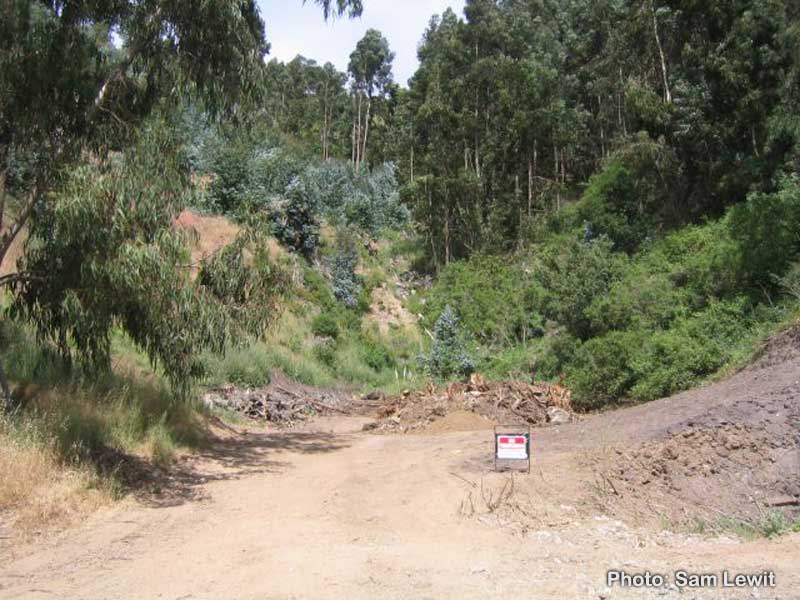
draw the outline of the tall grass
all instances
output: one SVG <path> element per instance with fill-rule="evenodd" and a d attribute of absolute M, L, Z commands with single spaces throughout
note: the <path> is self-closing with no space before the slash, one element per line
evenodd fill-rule
<path fill-rule="evenodd" d="M 287 307 L 264 341 L 249 340 L 243 345 L 231 348 L 223 356 L 207 355 L 204 360 L 208 371 L 204 384 L 210 386 L 229 383 L 251 387 L 258 387 L 268 384 L 272 371 L 278 371 L 302 383 L 321 387 L 346 386 L 361 390 L 380 388 L 392 391 L 418 386 L 422 382 L 416 363 L 416 357 L 422 349 L 419 333 L 411 328 L 397 329 L 384 336 L 371 329 L 363 329 L 359 318 L 348 324 L 341 324 L 342 332 L 326 344 L 315 335 L 313 325 L 318 312 L 314 306 L 304 301 L 297 301 L 294 305 Z M 376 349 L 381 349 L 389 359 L 384 365 L 373 356 Z"/>
<path fill-rule="evenodd" d="M 25 327 L 4 320 L 0 325 L 4 362 L 18 408 L 0 420 L 0 510 L 13 508 L 21 531 L 34 530 L 51 522 L 63 520 L 87 507 L 112 499 L 122 491 L 124 483 L 132 483 L 118 467 L 126 455 L 136 455 L 158 466 L 167 466 L 180 448 L 201 447 L 207 440 L 203 414 L 190 404 L 178 402 L 158 376 L 152 374 L 147 378 L 129 374 L 91 372 L 67 365 L 55 355 L 37 345 Z M 126 364 L 141 364 L 141 357 L 128 350 Z"/>

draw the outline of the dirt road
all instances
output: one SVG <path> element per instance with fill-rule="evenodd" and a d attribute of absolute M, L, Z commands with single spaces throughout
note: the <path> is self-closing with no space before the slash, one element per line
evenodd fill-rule
<path fill-rule="evenodd" d="M 800 328 L 778 335 L 754 364 L 726 380 L 653 403 L 580 419 L 570 424 L 534 430 L 532 474 L 492 473 L 492 436 L 489 424 L 473 414 L 448 413 L 418 435 L 378 435 L 361 432 L 364 419 L 355 417 L 320 418 L 294 430 L 227 431 L 208 452 L 185 458 L 158 487 L 99 513 L 77 528 L 23 549 L 0 546 L 0 598 L 118 599 L 463 598 L 602 599 L 648 598 L 800 600 L 800 533 L 752 541 L 687 533 L 692 519 L 759 518 L 781 498 L 795 506 L 800 495 Z M 675 570 L 701 574 L 756 574 L 766 569 L 775 572 L 775 588 L 676 588 Z M 606 588 L 606 571 L 665 574 L 668 584 L 658 589 Z"/>
<path fill-rule="evenodd" d="M 317 421 L 304 431 L 251 433 L 227 438 L 205 454 L 187 460 L 170 489 L 146 503 L 131 501 L 98 514 L 79 528 L 23 555 L 0 558 L 0 598 L 138 599 L 239 598 L 245 599 L 314 598 L 615 598 L 800 598 L 800 536 L 795 534 L 772 541 L 745 542 L 666 533 L 630 526 L 604 515 L 588 498 L 585 451 L 547 450 L 558 431 L 549 430 L 535 441 L 537 458 L 532 474 L 514 476 L 515 491 L 506 504 L 493 512 L 488 507 L 510 475 L 486 473 L 492 440 L 488 430 L 423 436 L 380 436 L 358 433 L 358 419 L 340 418 Z M 703 572 L 776 570 L 777 588 L 756 590 L 607 590 L 604 575 L 609 568 L 667 573 L 679 568 Z M 516 497 L 526 501 L 509 510 Z"/>

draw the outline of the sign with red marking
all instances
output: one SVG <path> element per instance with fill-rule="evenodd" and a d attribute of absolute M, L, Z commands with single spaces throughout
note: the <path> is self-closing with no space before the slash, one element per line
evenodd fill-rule
<path fill-rule="evenodd" d="M 496 458 L 499 460 L 529 460 L 529 432 L 517 434 L 496 433 Z"/>

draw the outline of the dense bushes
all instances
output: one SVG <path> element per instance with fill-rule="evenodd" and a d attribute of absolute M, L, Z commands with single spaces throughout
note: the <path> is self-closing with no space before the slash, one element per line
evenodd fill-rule
<path fill-rule="evenodd" d="M 613 243 L 614 249 L 633 253 L 646 241 L 655 237 L 666 228 L 686 222 L 689 216 L 682 211 L 679 200 L 682 194 L 679 162 L 673 151 L 661 141 L 654 141 L 643 133 L 627 141 L 589 181 L 588 185 L 579 202 L 564 213 L 574 226 L 582 226 L 587 241 L 599 236 L 607 236 Z"/>
<path fill-rule="evenodd" d="M 278 239 L 288 248 L 309 259 L 313 255 L 319 242 L 319 233 L 320 225 L 316 212 L 316 208 L 310 198 L 304 182 L 298 178 L 294 178 L 285 189 L 285 200 L 275 200 L 268 205 L 268 213 L 272 222 L 273 231 Z"/>
<path fill-rule="evenodd" d="M 556 378 L 564 373 L 578 407 L 592 410 L 623 399 L 650 400 L 692 387 L 729 364 L 743 359 L 757 338 L 795 310 L 800 294 L 800 267 L 796 267 L 800 245 L 800 190 L 796 181 L 789 178 L 775 194 L 754 194 L 716 221 L 682 227 L 645 243 L 637 251 L 620 251 L 608 235 L 590 235 L 571 215 L 572 226 L 561 223 L 528 252 L 519 254 L 514 261 L 479 255 L 447 266 L 426 297 L 423 310 L 427 319 L 451 304 L 467 330 L 487 346 L 477 367 L 496 376 L 524 376 L 533 371 L 538 378 Z M 545 337 L 521 339 L 518 333 L 522 327 L 534 331 L 537 322 Z"/>
<path fill-rule="evenodd" d="M 347 162 L 329 161 L 321 163 L 301 158 L 286 145 L 266 137 L 260 140 L 241 134 L 230 138 L 213 136 L 198 148 L 190 147 L 191 161 L 200 172 L 212 176 L 205 204 L 213 210 L 247 220 L 258 214 L 266 214 L 272 223 L 277 238 L 289 248 L 305 256 L 313 254 L 318 243 L 319 222 L 323 219 L 333 224 L 352 227 L 375 237 L 383 228 L 398 228 L 408 221 L 408 210 L 400 203 L 394 165 L 388 164 L 355 172 Z"/>
<path fill-rule="evenodd" d="M 746 201 L 733 207 L 728 216 L 732 235 L 738 241 L 740 248 L 741 271 L 743 279 L 749 283 L 764 284 L 773 283 L 774 275 L 779 275 L 784 273 L 792 260 L 800 254 L 800 184 L 796 178 L 789 178 L 783 182 L 779 191 L 773 194 L 755 193 L 750 195 Z"/>
<path fill-rule="evenodd" d="M 603 236 L 590 241 L 583 241 L 574 237 L 555 240 L 543 251 L 536 270 L 536 277 L 541 288 L 540 297 L 541 309 L 546 316 L 563 325 L 572 335 L 581 339 L 587 339 L 593 335 L 592 318 L 588 310 L 594 301 L 608 293 L 612 284 L 622 276 L 627 264 L 626 256 L 612 251 L 612 242 Z"/>
<path fill-rule="evenodd" d="M 578 348 L 566 368 L 569 380 L 575 391 L 578 406 L 585 408 L 596 408 L 623 397 L 639 400 L 650 400 L 671 394 L 695 385 L 704 377 L 714 373 L 732 359 L 739 348 L 752 339 L 752 321 L 749 315 L 749 303 L 744 297 L 727 301 L 712 300 L 708 308 L 689 317 L 681 317 L 668 329 L 649 330 L 638 328 L 622 331 L 613 331 L 585 342 Z"/>
<path fill-rule="evenodd" d="M 498 257 L 479 255 L 469 260 L 452 263 L 441 271 L 435 284 L 426 297 L 423 313 L 426 323 L 432 323 L 450 306 L 454 307 L 464 328 L 472 335 L 481 340 L 496 343 L 512 343 L 541 335 L 543 322 L 535 307 L 529 286 L 531 279 L 524 266 Z"/>

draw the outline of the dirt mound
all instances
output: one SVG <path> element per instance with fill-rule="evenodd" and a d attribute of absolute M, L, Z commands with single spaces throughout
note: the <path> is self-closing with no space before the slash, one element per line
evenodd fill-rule
<path fill-rule="evenodd" d="M 506 381 L 488 382 L 479 375 L 473 375 L 468 384 L 454 383 L 443 389 L 430 385 L 425 390 L 386 397 L 376 392 L 365 397 L 366 402 L 373 401 L 372 407 L 377 409 L 377 420 L 367 428 L 375 430 L 398 432 L 411 432 L 439 427 L 443 430 L 454 430 L 453 425 L 466 422 L 464 415 L 470 413 L 478 416 L 481 421 L 471 418 L 467 430 L 476 429 L 475 425 L 492 424 L 510 425 L 521 424 L 541 425 L 549 422 L 564 423 L 572 420 L 570 391 L 560 385 L 545 383 L 530 384 L 520 381 Z"/>
<path fill-rule="evenodd" d="M 747 368 L 750 370 L 755 370 L 767 368 L 784 363 L 794 358 L 800 357 L 800 325 L 797 325 L 774 336 L 768 340 L 757 354 L 756 358 L 752 364 Z"/>
<path fill-rule="evenodd" d="M 600 416 L 595 422 L 595 431 L 601 431 L 614 441 L 606 458 L 595 457 L 593 465 L 600 481 L 599 488 L 609 496 L 603 500 L 611 510 L 656 513 L 667 520 L 686 521 L 697 517 L 710 520 L 736 519 L 758 524 L 779 510 L 790 520 L 800 517 L 800 328 L 794 327 L 775 336 L 767 342 L 753 363 L 727 379 L 662 400 Z"/>
<path fill-rule="evenodd" d="M 643 502 L 641 506 L 660 507 L 663 516 L 671 520 L 680 520 L 687 515 L 714 520 L 724 516 L 758 523 L 770 510 L 783 509 L 790 520 L 798 516 L 798 498 L 800 483 L 791 463 L 797 452 L 792 436 L 788 431 L 777 437 L 764 430 L 737 424 L 708 428 L 703 427 L 689 428 L 666 439 L 648 442 L 628 450 L 617 448 L 614 466 L 605 474 L 614 494 Z M 656 496 L 663 500 L 654 502 Z"/>
<path fill-rule="evenodd" d="M 487 417 L 465 410 L 456 410 L 433 422 L 424 429 L 425 433 L 435 434 L 459 431 L 478 431 L 492 429 L 495 424 L 492 420 Z"/>

